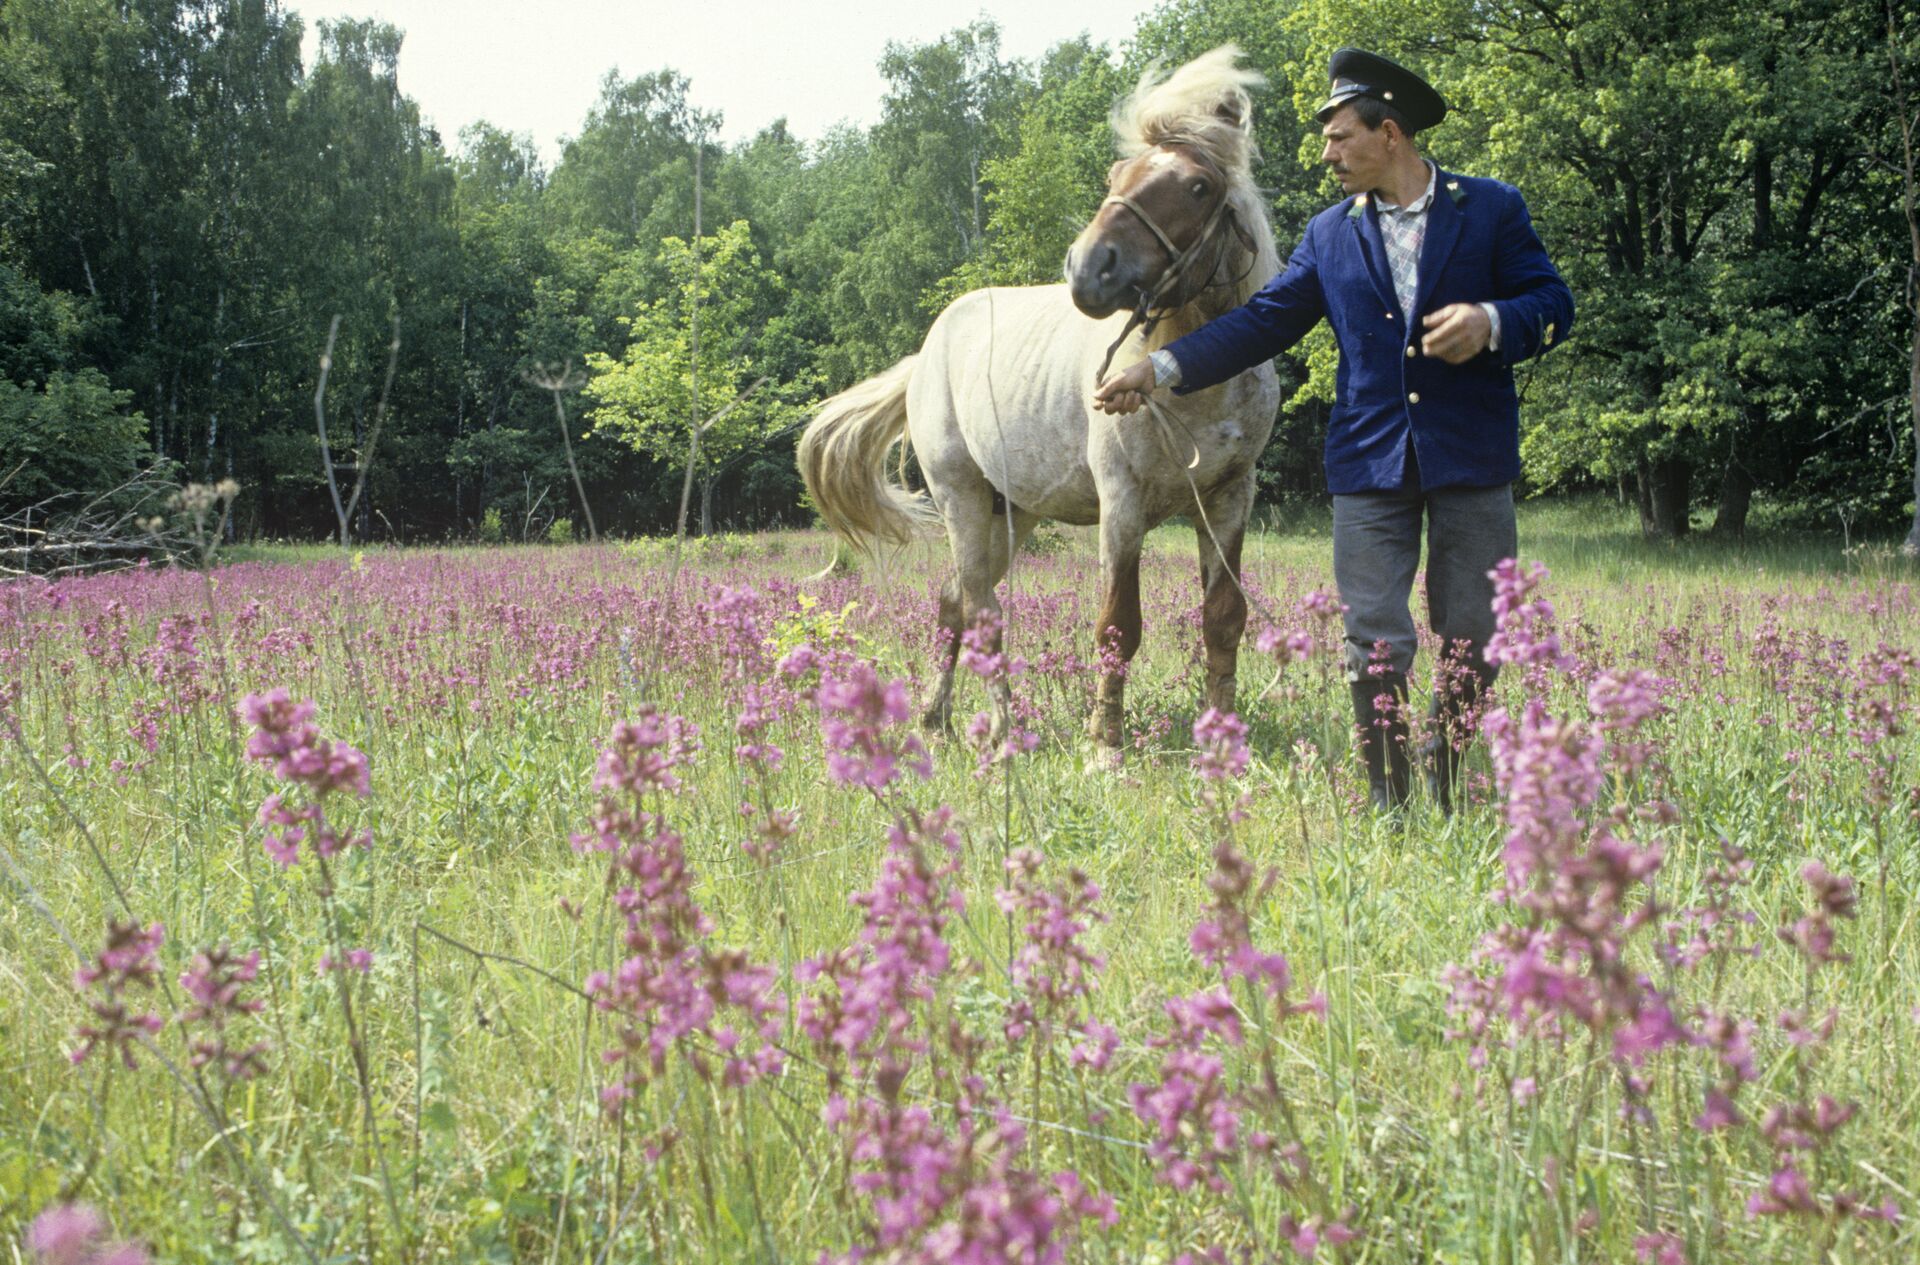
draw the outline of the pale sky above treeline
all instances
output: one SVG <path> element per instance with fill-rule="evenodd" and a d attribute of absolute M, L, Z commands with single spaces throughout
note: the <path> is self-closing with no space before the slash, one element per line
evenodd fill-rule
<path fill-rule="evenodd" d="M 577 133 L 609 68 L 628 76 L 670 67 L 689 78 L 694 105 L 724 115 L 723 139 L 742 140 L 783 116 L 796 136 L 816 139 L 838 121 L 865 126 L 878 119 L 884 82 L 876 67 L 888 41 L 925 42 L 983 15 L 1000 24 L 1005 55 L 1029 58 L 1083 32 L 1114 47 L 1131 34 L 1151 0 L 993 0 L 971 7 L 927 0 L 842 0 L 828 4 L 789 0 L 715 0 L 711 3 L 621 3 L 616 0 L 552 0 L 537 7 L 509 0 L 288 0 L 307 23 L 305 61 L 313 64 L 320 19 L 376 18 L 404 31 L 399 83 L 451 148 L 461 128 L 480 119 L 531 137 L 548 166 L 558 160 L 561 139 Z"/>

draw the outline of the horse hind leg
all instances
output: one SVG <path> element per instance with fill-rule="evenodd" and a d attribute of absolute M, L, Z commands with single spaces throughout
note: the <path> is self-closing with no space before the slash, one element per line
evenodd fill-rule
<path fill-rule="evenodd" d="M 1203 593 L 1202 618 L 1206 670 L 1205 705 L 1224 714 L 1234 712 L 1237 705 L 1237 657 L 1247 618 L 1248 606 L 1239 581 L 1246 524 L 1252 498 L 1251 485 L 1237 481 L 1232 491 L 1212 496 L 1206 504 L 1204 519 L 1195 515 Z"/>
<path fill-rule="evenodd" d="M 922 712 L 921 725 L 930 732 L 950 733 L 954 676 L 962 636 L 987 614 L 995 618 L 986 651 L 997 654 L 1002 646 L 1001 608 L 995 590 L 1009 570 L 1011 557 L 1040 521 L 1037 515 L 1015 509 L 1010 540 L 1006 515 L 993 512 L 993 491 L 982 478 L 979 487 L 939 496 L 954 561 L 954 572 L 942 589 L 937 616 L 942 643 L 938 651 L 938 675 Z M 1010 725 L 1011 703 L 1010 684 L 1003 675 L 987 682 L 992 704 L 989 743 L 996 748 L 1003 742 Z"/>
<path fill-rule="evenodd" d="M 937 623 L 939 642 L 936 652 L 938 669 L 934 684 L 927 697 L 920 720 L 921 727 L 930 734 L 944 735 L 951 733 L 951 702 L 955 665 L 965 622 L 962 617 L 962 603 L 958 573 L 948 578 L 943 585 L 938 604 Z"/>

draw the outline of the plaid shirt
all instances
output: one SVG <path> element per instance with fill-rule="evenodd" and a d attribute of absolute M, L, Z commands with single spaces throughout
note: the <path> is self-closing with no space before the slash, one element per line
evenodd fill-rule
<path fill-rule="evenodd" d="M 1405 207 L 1398 206 L 1375 194 L 1374 203 L 1378 214 L 1377 220 L 1386 252 L 1396 296 L 1404 319 L 1411 321 L 1418 287 L 1419 261 L 1428 219 L 1427 212 L 1435 195 L 1437 184 L 1437 168 L 1429 160 L 1429 181 L 1424 192 Z"/>

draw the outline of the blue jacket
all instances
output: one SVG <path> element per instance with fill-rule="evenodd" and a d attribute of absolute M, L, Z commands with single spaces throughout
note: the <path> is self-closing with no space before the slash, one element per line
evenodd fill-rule
<path fill-rule="evenodd" d="M 1546 255 L 1518 189 L 1499 181 L 1455 176 L 1440 169 L 1422 248 L 1412 331 L 1400 313 L 1372 198 L 1356 209 L 1352 197 L 1314 217 L 1284 271 L 1241 306 L 1168 345 L 1181 369 L 1180 394 L 1215 385 L 1292 347 L 1324 316 L 1340 348 L 1336 399 L 1328 424 L 1325 459 L 1330 490 L 1337 495 L 1401 487 L 1407 438 L 1410 431 L 1423 488 L 1496 486 L 1513 481 L 1520 471 L 1514 366 L 1566 339 L 1574 319 L 1572 295 Z M 1500 346 L 1457 366 L 1418 353 L 1423 315 L 1459 302 L 1492 302 L 1500 317 Z"/>

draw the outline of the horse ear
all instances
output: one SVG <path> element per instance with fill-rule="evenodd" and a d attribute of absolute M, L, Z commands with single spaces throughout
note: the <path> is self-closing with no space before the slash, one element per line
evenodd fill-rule
<path fill-rule="evenodd" d="M 1107 173 L 1106 179 L 1107 187 L 1111 189 L 1121 169 L 1128 160 L 1124 159 L 1117 159 L 1110 167 Z"/>
<path fill-rule="evenodd" d="M 1214 114 L 1238 130 L 1247 131 L 1250 124 L 1250 103 L 1243 92 L 1230 92 L 1216 105 Z"/>

